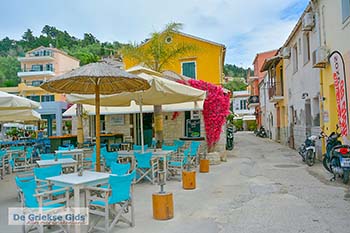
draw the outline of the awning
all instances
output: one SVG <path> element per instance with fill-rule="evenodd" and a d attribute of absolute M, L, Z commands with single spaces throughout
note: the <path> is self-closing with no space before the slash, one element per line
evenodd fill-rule
<path fill-rule="evenodd" d="M 274 56 L 270 58 L 266 59 L 265 60 L 263 65 L 260 71 L 263 72 L 268 70 L 271 65 L 276 64 L 282 59 L 282 57 L 278 55 L 279 56 Z"/>
<path fill-rule="evenodd" d="M 186 111 L 199 110 L 203 110 L 203 101 L 197 101 L 196 103 L 194 102 L 188 102 L 176 104 L 172 104 L 162 105 L 162 112 L 167 112 Z M 137 113 L 141 112 L 140 111 L 140 109 L 138 105 L 133 101 L 132 101 L 130 106 L 126 107 L 107 107 L 101 106 L 100 109 L 100 114 L 103 115 L 130 114 Z M 63 116 L 76 116 L 76 104 L 74 104 L 68 109 L 63 113 Z M 85 104 L 83 105 L 84 111 L 86 111 L 88 115 L 95 115 L 95 106 L 91 105 L 87 105 Z M 143 105 L 143 113 L 150 113 L 154 111 L 153 109 L 153 105 Z"/>

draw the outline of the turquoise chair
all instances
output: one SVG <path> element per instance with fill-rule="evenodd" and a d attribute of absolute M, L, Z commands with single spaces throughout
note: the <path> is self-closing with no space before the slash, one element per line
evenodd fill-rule
<path fill-rule="evenodd" d="M 168 159 L 168 164 L 167 171 L 170 175 L 174 177 L 174 176 L 178 175 L 182 176 L 182 172 L 188 163 L 189 148 L 185 150 L 184 150 L 183 154 L 173 155 Z M 167 177 L 170 178 L 170 176 Z"/>
<path fill-rule="evenodd" d="M 51 160 L 55 159 L 55 154 L 49 153 L 45 154 L 41 154 L 39 155 L 41 160 Z"/>
<path fill-rule="evenodd" d="M 62 171 L 62 167 L 61 163 L 56 165 L 46 167 L 36 168 L 33 169 L 34 173 L 35 180 L 41 185 L 49 183 L 46 179 L 47 178 L 61 175 Z M 52 186 L 52 190 L 57 190 L 62 188 L 62 187 L 54 185 Z M 55 193 L 55 195 L 59 195 L 64 193 Z"/>
<path fill-rule="evenodd" d="M 135 145 L 134 143 L 133 148 L 133 150 L 136 150 L 141 151 L 142 150 L 142 146 L 140 145 Z M 148 148 L 148 145 L 144 145 L 144 150 L 145 152 Z"/>
<path fill-rule="evenodd" d="M 65 188 L 54 190 L 49 190 L 46 186 L 45 191 L 39 191 L 44 187 L 36 185 L 38 184 L 33 180 L 26 181 L 22 181 L 17 177 L 15 177 L 16 184 L 19 188 L 22 202 L 22 207 L 33 208 L 38 208 L 45 212 L 46 210 L 51 212 L 58 208 L 68 207 L 69 199 L 69 188 Z M 44 232 L 44 225 L 24 225 L 23 228 L 24 232 L 28 232 L 32 230 L 33 227 L 39 227 L 38 232 Z M 58 226 L 64 231 L 62 232 L 68 232 L 63 226 Z M 59 198 L 57 196 L 62 193 L 66 195 Z M 50 197 L 55 195 L 55 199 L 53 201 Z M 25 228 L 29 227 L 29 229 Z M 69 233 L 69 228 L 68 230 Z"/>
<path fill-rule="evenodd" d="M 91 162 L 91 169 L 95 169 L 96 163 L 96 144 L 93 149 L 93 151 L 91 155 L 91 158 L 85 158 L 83 159 L 87 162 Z M 101 144 L 100 153 L 100 164 L 103 164 L 103 152 L 108 150 L 107 149 L 106 146 L 102 146 Z"/>
<path fill-rule="evenodd" d="M 0 175 L 2 180 L 5 175 L 6 171 L 6 170 L 10 172 L 11 167 L 11 163 L 13 164 L 13 161 L 9 161 L 8 157 L 6 156 L 7 152 L 4 150 L 0 150 Z"/>
<path fill-rule="evenodd" d="M 178 146 L 174 145 L 175 146 L 162 145 L 162 150 L 170 150 L 175 152 L 178 151 Z"/>
<path fill-rule="evenodd" d="M 185 145 L 185 141 L 175 139 L 174 141 L 174 145 L 177 146 L 179 147 L 177 148 L 180 148 L 184 146 Z"/>
<path fill-rule="evenodd" d="M 74 145 L 69 145 L 67 146 L 60 146 L 59 145 L 58 150 L 68 151 L 66 150 L 73 150 L 74 149 Z"/>
<path fill-rule="evenodd" d="M 88 204 L 90 215 L 96 215 L 96 221 L 90 221 L 88 232 L 94 231 L 95 230 L 107 232 L 111 232 L 116 224 L 120 222 L 126 223 L 130 226 L 134 226 L 134 211 L 132 187 L 135 176 L 135 171 L 132 171 L 131 173 L 123 175 L 110 175 L 108 183 L 109 188 L 105 189 L 93 187 L 86 187 L 86 200 Z M 101 220 L 103 220 L 103 224 L 99 224 Z"/>
<path fill-rule="evenodd" d="M 122 163 L 112 162 L 111 165 L 111 174 L 116 175 L 124 175 L 128 173 L 130 169 L 131 165 L 130 163 Z"/>
<path fill-rule="evenodd" d="M 153 185 L 155 182 L 155 173 L 157 172 L 158 166 L 158 161 L 152 158 L 152 152 L 148 152 L 142 153 L 135 152 L 134 154 L 136 161 L 136 172 L 138 176 L 136 180 L 136 183 L 145 178 L 148 179 Z"/>
<path fill-rule="evenodd" d="M 118 157 L 118 153 L 116 152 L 107 152 L 107 151 L 102 153 L 104 160 L 105 168 L 110 169 L 112 162 L 116 162 L 116 161 Z"/>
<path fill-rule="evenodd" d="M 200 148 L 201 143 L 197 141 L 192 141 L 189 148 L 190 148 L 190 157 L 191 161 L 189 162 L 194 165 L 198 163 L 199 148 Z"/>

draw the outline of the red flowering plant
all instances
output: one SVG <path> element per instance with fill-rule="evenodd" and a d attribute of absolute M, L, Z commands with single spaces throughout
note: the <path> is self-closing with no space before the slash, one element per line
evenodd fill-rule
<path fill-rule="evenodd" d="M 204 81 L 191 79 L 186 81 L 178 81 L 184 84 L 189 85 L 195 88 L 203 90 L 207 92 L 207 96 L 204 102 L 203 109 L 203 116 L 205 125 L 206 135 L 206 139 L 208 147 L 208 151 L 212 151 L 212 150 L 215 145 L 219 140 L 223 125 L 225 124 L 227 115 L 229 114 L 230 100 L 229 95 L 224 93 L 223 88 Z"/>

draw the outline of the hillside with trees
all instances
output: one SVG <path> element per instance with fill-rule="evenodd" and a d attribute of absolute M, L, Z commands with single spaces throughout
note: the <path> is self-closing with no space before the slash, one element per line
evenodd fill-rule
<path fill-rule="evenodd" d="M 248 72 L 248 69 L 247 69 L 230 64 L 225 64 L 224 67 L 224 73 L 226 77 L 232 77 L 232 80 L 228 82 L 223 85 L 224 87 L 225 88 L 233 92 L 233 91 L 237 91 L 246 90 L 247 85 L 246 80 Z"/>
<path fill-rule="evenodd" d="M 20 80 L 17 76 L 17 72 L 20 71 L 20 63 L 17 59 L 17 57 L 24 56 L 26 52 L 38 47 L 41 46 L 49 47 L 50 45 L 66 52 L 70 55 L 80 60 L 80 65 L 84 65 L 93 62 L 97 61 L 104 57 L 111 56 L 118 56 L 120 55 L 115 53 L 124 45 L 117 41 L 111 42 L 101 42 L 92 33 L 84 33 L 83 38 L 81 39 L 71 35 L 66 31 L 60 30 L 53 26 L 46 25 L 42 28 L 40 36 L 35 36 L 30 28 L 23 33 L 21 40 L 16 40 L 6 37 L 0 40 L 0 87 L 7 87 L 16 86 Z M 229 64 L 224 65 L 224 72 L 226 76 L 235 77 L 247 77 L 247 69 Z M 235 79 L 232 83 L 230 82 L 224 86 L 228 89 L 233 90 L 240 90 L 245 88 L 245 83 L 240 80 Z"/>
<path fill-rule="evenodd" d="M 20 70 L 20 64 L 16 57 L 20 56 L 24 56 L 26 52 L 38 47 L 41 46 L 49 47 L 51 45 L 66 52 L 70 55 L 80 60 L 81 65 L 83 65 L 100 60 L 103 57 L 114 55 L 117 50 L 121 48 L 122 44 L 116 41 L 114 42 L 100 42 L 95 36 L 90 33 L 85 33 L 82 40 L 71 35 L 66 31 L 62 31 L 53 26 L 45 25 L 42 30 L 40 36 L 35 36 L 32 30 L 28 29 L 23 34 L 21 40 L 14 40 L 6 37 L 0 40 L 0 86 L 4 87 L 15 86 L 18 84 L 19 80 L 16 73 Z"/>

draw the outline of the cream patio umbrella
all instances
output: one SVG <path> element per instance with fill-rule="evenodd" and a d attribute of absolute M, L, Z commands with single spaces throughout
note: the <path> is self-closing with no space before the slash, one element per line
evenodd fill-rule
<path fill-rule="evenodd" d="M 142 105 L 156 105 L 173 104 L 187 102 L 204 100 L 206 97 L 206 92 L 165 78 L 161 77 L 161 74 L 143 67 L 137 65 L 137 68 L 133 67 L 126 71 L 137 74 L 138 77 L 148 82 L 150 86 L 150 88 L 144 91 L 140 91 L 131 93 L 123 93 L 112 95 L 101 96 L 101 106 L 124 106 L 134 100 L 140 107 L 141 118 L 140 120 L 141 130 L 143 130 L 142 109 Z M 74 103 L 94 105 L 94 98 L 90 95 L 67 95 L 67 101 Z M 141 133 L 141 144 L 143 149 L 143 133 Z"/>
<path fill-rule="evenodd" d="M 41 117 L 39 113 L 31 109 L 19 109 L 15 110 L 0 110 L 0 122 L 4 122 L 21 121 L 36 121 L 41 120 Z"/>
<path fill-rule="evenodd" d="M 80 67 L 60 76 L 52 78 L 41 85 L 42 88 L 53 93 L 80 94 L 95 94 L 94 101 L 96 115 L 96 171 L 100 171 L 100 94 L 107 95 L 124 92 L 131 92 L 149 89 L 150 85 L 147 81 L 132 74 L 128 73 L 105 62 L 100 62 L 96 63 L 93 63 Z"/>
<path fill-rule="evenodd" d="M 0 110 L 9 110 L 28 109 L 35 109 L 40 107 L 40 103 L 36 102 L 26 98 L 0 91 Z"/>

